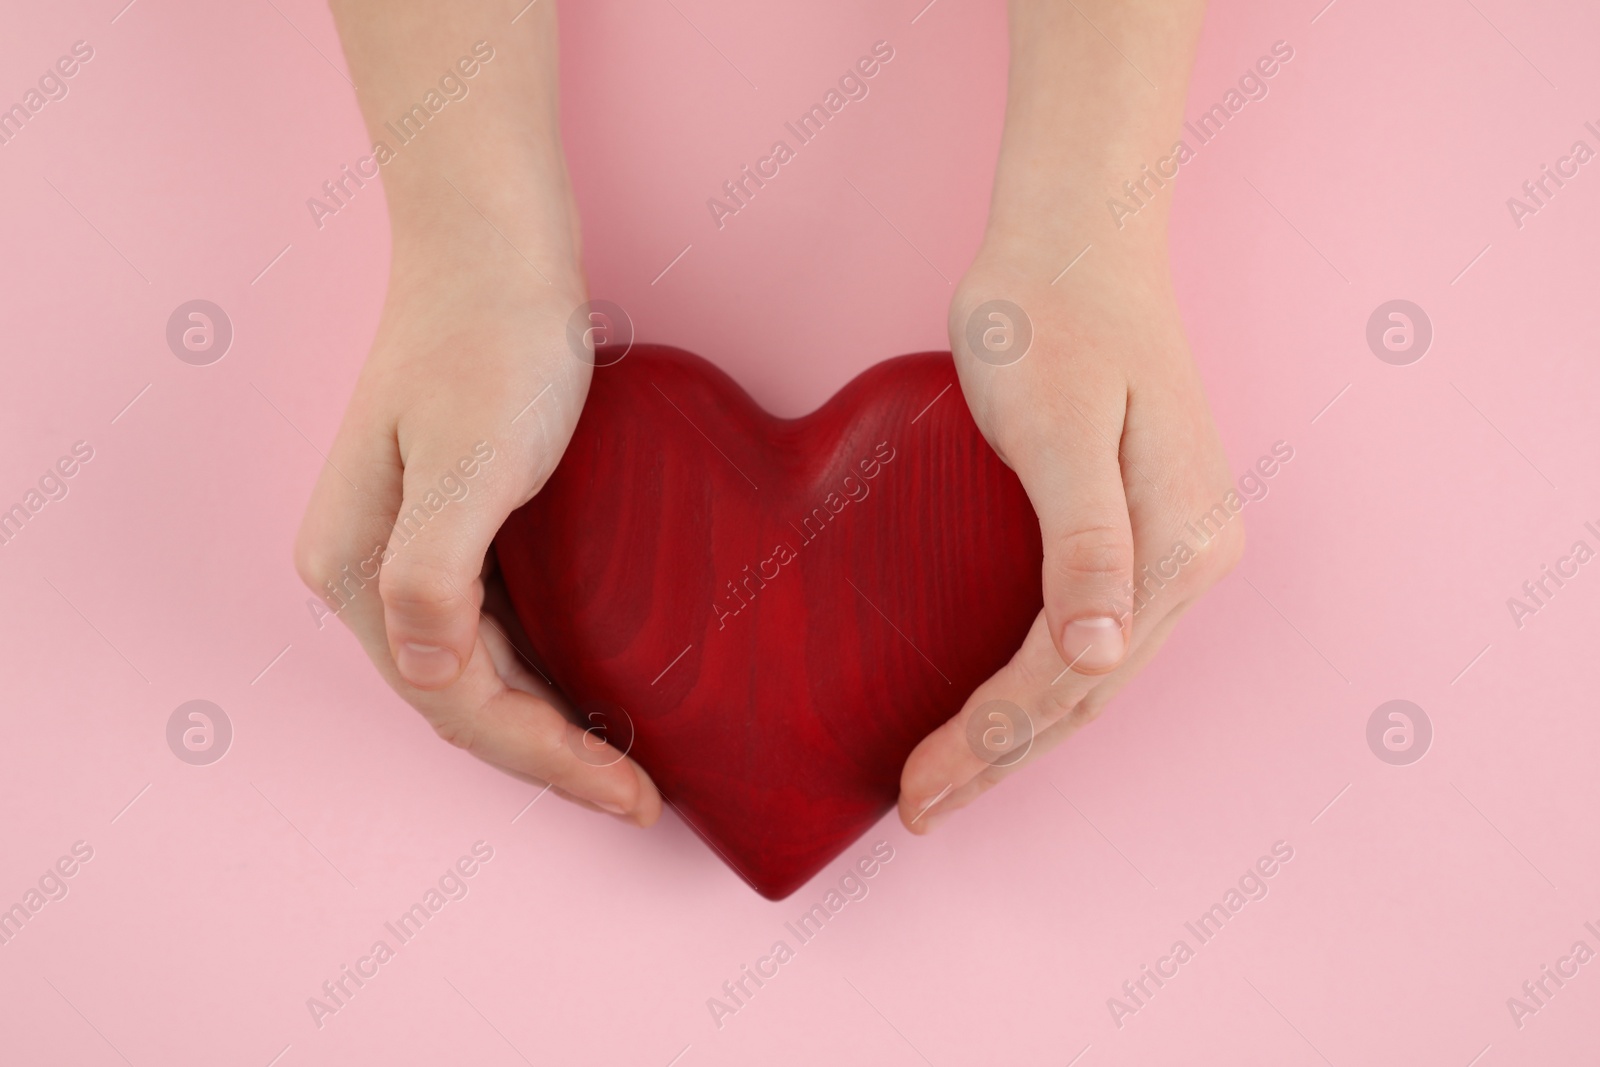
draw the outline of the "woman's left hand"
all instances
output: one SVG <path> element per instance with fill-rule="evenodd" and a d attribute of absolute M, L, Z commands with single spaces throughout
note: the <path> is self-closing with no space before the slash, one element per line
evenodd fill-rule
<path fill-rule="evenodd" d="M 963 390 L 980 430 L 1021 481 L 1042 524 L 1044 608 L 1009 664 L 975 690 L 959 713 L 919 743 L 903 769 L 899 813 L 912 832 L 924 832 L 1100 713 L 1110 698 L 1153 656 L 1186 608 L 1235 565 L 1243 550 L 1242 518 L 1226 504 L 1233 486 L 1183 330 L 1170 282 L 1163 243 L 1128 241 L 1093 250 L 1052 284 L 1062 253 L 1030 239 L 991 236 L 957 289 L 950 310 L 950 338 Z"/>

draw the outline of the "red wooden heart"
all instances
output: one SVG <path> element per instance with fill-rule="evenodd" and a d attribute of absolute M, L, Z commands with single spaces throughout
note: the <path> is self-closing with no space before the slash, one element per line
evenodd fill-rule
<path fill-rule="evenodd" d="M 726 374 L 694 355 L 666 347 L 636 346 L 619 364 L 598 368 L 574 437 L 545 489 L 508 519 L 496 538 L 497 555 L 516 611 L 547 674 L 614 746 L 628 748 L 684 819 L 759 893 L 776 900 L 800 887 L 894 805 L 903 763 L 918 741 L 956 712 L 977 685 L 1009 660 L 1041 607 L 1040 527 L 1019 481 L 990 448 L 970 417 L 948 353 L 892 358 L 862 373 L 815 413 L 788 421 L 764 413 Z"/>

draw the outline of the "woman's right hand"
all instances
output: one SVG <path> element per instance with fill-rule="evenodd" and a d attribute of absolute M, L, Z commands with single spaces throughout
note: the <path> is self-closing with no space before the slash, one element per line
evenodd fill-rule
<path fill-rule="evenodd" d="M 294 558 L 301 577 L 352 629 L 387 682 L 447 740 L 520 777 L 546 783 L 567 797 L 647 826 L 659 817 L 662 799 L 644 770 L 571 722 L 558 697 L 512 643 L 519 629 L 489 564 L 492 539 L 508 515 L 538 492 L 557 465 L 576 425 L 593 371 L 587 334 L 574 346 L 567 326 L 586 301 L 575 213 L 555 125 L 554 12 L 544 4 L 490 52 L 469 93 L 440 112 L 381 169 L 393 236 L 390 280 L 377 334 L 300 527 Z M 333 5 L 372 137 L 384 140 L 384 116 L 400 113 L 426 72 L 434 79 L 477 35 L 475 2 L 411 5 L 394 10 L 362 0 Z"/>

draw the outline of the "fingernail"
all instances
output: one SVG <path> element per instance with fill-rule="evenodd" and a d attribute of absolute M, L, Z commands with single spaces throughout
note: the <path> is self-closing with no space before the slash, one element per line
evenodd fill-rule
<path fill-rule="evenodd" d="M 1104 671 L 1115 667 L 1125 655 L 1126 643 L 1121 624 L 1117 619 L 1108 617 L 1091 617 L 1070 621 L 1064 629 L 1062 643 L 1067 662 L 1072 668 L 1092 672 Z"/>
<path fill-rule="evenodd" d="M 940 826 L 944 824 L 954 812 L 948 810 L 935 813 L 922 820 L 924 828 L 924 833 L 932 833 Z"/>
<path fill-rule="evenodd" d="M 421 687 L 435 687 L 452 681 L 460 671 L 460 660 L 453 651 L 442 647 L 410 642 L 405 642 L 400 646 L 397 664 L 399 672 L 408 683 Z"/>
<path fill-rule="evenodd" d="M 950 792 L 947 788 L 944 792 L 923 798 L 915 804 L 916 815 L 912 818 L 912 825 L 931 825 L 931 820 L 939 818 L 945 812 L 936 812 L 932 809 Z"/>
<path fill-rule="evenodd" d="M 595 800 L 591 802 L 603 810 L 619 816 L 625 816 L 628 810 L 620 805 L 612 804 L 607 802 Z"/>

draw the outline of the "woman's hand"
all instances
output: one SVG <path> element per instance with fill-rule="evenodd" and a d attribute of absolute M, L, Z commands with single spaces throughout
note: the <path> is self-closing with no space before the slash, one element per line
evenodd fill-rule
<path fill-rule="evenodd" d="M 959 286 L 951 308 L 951 342 L 964 392 L 981 431 L 1021 480 L 1042 524 L 1044 608 L 1012 661 L 973 693 L 959 714 L 918 745 L 903 770 L 900 816 L 920 833 L 1092 719 L 1155 652 L 1187 606 L 1236 564 L 1243 548 L 1242 518 L 1235 516 L 1219 527 L 1209 514 L 1233 487 L 1170 289 L 1164 260 L 1084 261 L 1054 287 L 1042 249 L 987 244 Z M 1031 346 L 1015 363 L 1013 347 L 1027 325 L 983 304 L 1008 300 L 1031 321 Z M 997 349 L 972 350 L 967 338 L 988 332 Z M 1211 533 L 1204 542 L 1189 527 Z"/>
<path fill-rule="evenodd" d="M 661 814 L 660 796 L 644 770 L 568 720 L 558 697 L 514 647 L 519 629 L 490 567 L 489 547 L 505 518 L 542 488 L 568 445 L 592 374 L 592 334 L 568 328 L 585 302 L 576 220 L 555 124 L 554 6 L 542 5 L 495 44 L 480 40 L 484 24 L 504 28 L 503 10 L 477 0 L 402 5 L 340 0 L 334 11 L 374 141 L 394 138 L 383 127 L 471 48 L 483 61 L 469 92 L 443 110 L 383 168 L 393 239 L 390 282 L 378 331 L 299 532 L 295 558 L 301 578 L 350 626 L 385 679 L 449 741 L 522 778 L 548 783 L 562 795 L 648 826 Z"/>
<path fill-rule="evenodd" d="M 921 833 L 1092 718 L 1153 655 L 1186 607 L 1232 567 L 1243 551 L 1242 520 L 1234 515 L 1219 524 L 1212 510 L 1231 491 L 1231 479 L 1184 335 L 1170 280 L 1165 241 L 1171 182 L 1149 186 L 1137 218 L 1122 220 L 1107 205 L 1145 165 L 1172 154 L 1204 4 L 1201 0 L 1086 0 L 1079 6 L 1043 0 L 1011 0 L 1012 52 L 1007 114 L 986 240 L 950 303 L 950 340 L 964 392 L 979 428 L 1024 485 L 1042 526 L 1044 608 L 1011 663 L 975 691 L 960 712 L 914 749 L 902 772 L 899 814 L 910 829 Z"/>

